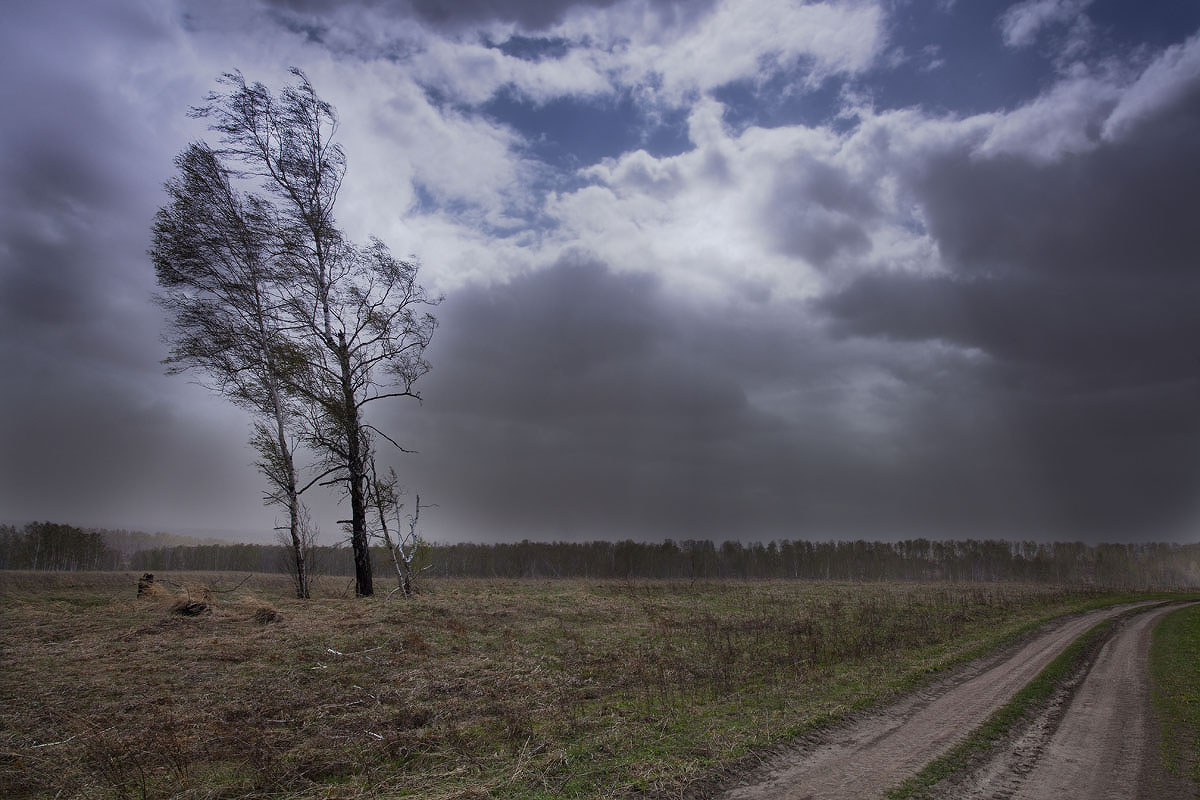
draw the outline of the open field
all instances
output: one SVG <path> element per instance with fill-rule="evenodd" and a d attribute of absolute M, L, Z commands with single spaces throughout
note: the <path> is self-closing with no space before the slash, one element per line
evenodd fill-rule
<path fill-rule="evenodd" d="M 711 784 L 750 759 L 823 724 L 916 687 L 929 676 L 1028 630 L 1046 617 L 1120 598 L 1042 586 L 989 584 L 767 582 L 740 583 L 433 580 L 415 600 L 352 599 L 343 580 L 325 582 L 313 602 L 294 601 L 281 577 L 255 576 L 231 592 L 217 591 L 211 612 L 190 618 L 171 612 L 179 594 L 134 600 L 136 575 L 1 573 L 0 578 L 0 795 L 16 797 L 458 797 L 593 798 L 643 794 L 673 797 Z M 170 576 L 172 581 L 232 588 L 243 576 Z"/>

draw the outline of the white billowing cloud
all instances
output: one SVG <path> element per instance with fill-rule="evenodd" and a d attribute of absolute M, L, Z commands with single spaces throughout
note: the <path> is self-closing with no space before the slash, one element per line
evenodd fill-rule
<path fill-rule="evenodd" d="M 506 280 L 529 270 L 532 263 L 540 262 L 539 234 L 528 227 L 508 236 L 498 236 L 443 212 L 395 214 L 371 231 L 392 246 L 397 255 L 415 255 L 422 264 L 422 281 L 436 293 L 451 293 L 468 284 L 486 285 Z"/>
<path fill-rule="evenodd" d="M 506 87 L 537 103 L 564 96 L 600 96 L 624 87 L 636 87 L 674 104 L 732 81 L 760 79 L 763 75 L 801 65 L 807 70 L 800 88 L 811 88 L 833 74 L 857 74 L 871 67 L 886 45 L 884 12 L 877 4 L 863 1 L 807 3 L 773 0 L 724 0 L 695 19 L 659 14 L 644 0 L 628 0 L 606 8 L 578 7 L 545 35 L 565 40 L 569 47 L 560 57 L 529 61 L 510 56 L 478 40 L 425 34 L 410 25 L 401 35 L 412 41 L 409 62 L 417 79 L 464 102 L 479 104 Z M 488 41 L 500 41 L 514 30 L 510 26 L 486 31 Z"/>
<path fill-rule="evenodd" d="M 886 218 L 868 230 L 866 221 L 886 199 L 886 173 L 868 176 L 875 163 L 862 158 L 855 137 L 840 135 L 828 128 L 793 126 L 770 129 L 751 127 L 735 136 L 721 125 L 721 104 L 703 99 L 694 108 L 688 126 L 694 149 L 680 155 L 656 158 L 640 149 L 582 171 L 593 183 L 576 191 L 553 194 L 546 209 L 560 224 L 555 241 L 594 253 L 616 268 L 655 269 L 672 284 L 710 296 L 745 295 L 749 300 L 761 300 L 773 293 L 796 298 L 817 294 L 829 277 L 823 274 L 848 249 L 855 257 L 872 259 L 885 249 L 912 245 Z"/>
<path fill-rule="evenodd" d="M 804 83 L 811 87 L 834 73 L 855 74 L 870 68 L 885 45 L 884 14 L 877 5 L 865 3 L 801 3 L 757 0 L 722 3 L 693 27 L 653 31 L 643 37 L 634 32 L 619 66 L 628 77 L 641 83 L 654 75 L 661 76 L 663 91 L 669 96 L 682 96 L 693 91 L 707 91 L 735 80 L 754 80 L 773 71 L 807 62 L 809 71 Z"/>
<path fill-rule="evenodd" d="M 584 4 L 566 10 L 562 22 L 532 35 L 560 41 L 563 52 L 531 60 L 509 55 L 495 45 L 523 32 L 513 23 L 491 21 L 453 33 L 428 27 L 415 17 L 369 12 L 355 5 L 315 18 L 293 14 L 277 15 L 299 40 L 316 39 L 320 47 L 350 61 L 386 61 L 401 65 L 409 78 L 457 103 L 479 106 L 504 89 L 539 104 L 561 97 L 601 97 L 629 87 L 676 105 L 731 81 L 759 79 L 774 72 L 801 67 L 797 88 L 810 88 L 835 74 L 858 74 L 872 67 L 886 46 L 885 14 L 877 0 L 828 0 L 819 3 L 794 0 L 718 0 L 712 8 L 664 10 L 648 0 L 623 0 L 600 8 Z M 207 23 L 220 22 L 235 34 L 255 12 L 223 9 L 199 12 Z"/>
<path fill-rule="evenodd" d="M 520 141 L 514 132 L 482 116 L 465 114 L 451 107 L 435 108 L 423 91 L 396 66 L 382 61 L 365 64 L 339 64 L 332 68 L 328 83 L 343 92 L 338 108 L 344 123 L 343 139 L 351 164 L 352 193 L 343 199 L 343 211 L 377 221 L 381 214 L 399 214 L 415 206 L 414 183 L 420 186 L 435 202 L 460 207 L 462 215 L 474 218 L 479 225 L 503 225 L 510 222 L 509 210 L 528 203 L 523 197 L 529 166 L 513 153 Z"/>
<path fill-rule="evenodd" d="M 1087 152 L 1095 147 L 1099 140 L 1098 121 L 1104 119 L 1117 103 L 1122 93 L 1122 88 L 1110 79 L 1092 76 L 1064 79 L 1030 102 L 1007 113 L 991 115 L 994 121 L 986 138 L 977 148 L 980 155 L 1018 154 L 1038 163 L 1051 163 L 1069 154 Z"/>
<path fill-rule="evenodd" d="M 1001 15 L 999 20 L 1003 41 L 1010 47 L 1025 47 L 1034 43 L 1042 32 L 1049 27 L 1061 25 L 1075 25 L 1084 18 L 1084 12 L 1093 0 L 1025 0 L 1011 7 Z"/>
<path fill-rule="evenodd" d="M 1105 121 L 1103 127 L 1103 136 L 1107 139 L 1118 138 L 1140 119 L 1180 99 L 1189 91 L 1195 92 L 1200 75 L 1200 33 L 1180 44 L 1169 47 L 1150 64 L 1130 87 L 1123 93 L 1119 102 Z"/>
<path fill-rule="evenodd" d="M 431 36 L 425 43 L 422 53 L 413 60 L 413 77 L 425 85 L 442 91 L 464 103 L 481 105 L 507 86 L 528 100 L 540 103 L 563 97 L 590 97 L 606 95 L 614 90 L 607 75 L 609 56 L 583 47 L 574 47 L 560 57 L 532 61 L 508 55 L 497 48 L 475 41 L 460 41 Z"/>
<path fill-rule="evenodd" d="M 1138 122 L 1200 88 L 1200 35 L 1194 35 L 1185 42 L 1169 47 L 1137 73 L 1112 63 L 1093 74 L 1079 69 L 1079 74 L 1065 76 L 1032 101 L 1009 112 L 980 115 L 976 122 L 987 121 L 988 133 L 976 149 L 981 156 L 1004 154 L 1019 155 L 1037 163 L 1050 163 L 1069 155 L 1088 152 L 1104 142 L 1117 140 Z"/>

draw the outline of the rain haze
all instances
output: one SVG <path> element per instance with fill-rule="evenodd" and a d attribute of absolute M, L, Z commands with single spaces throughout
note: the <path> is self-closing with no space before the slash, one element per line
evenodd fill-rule
<path fill-rule="evenodd" d="M 420 258 L 424 285 L 445 297 L 417 402 L 376 403 L 371 421 L 415 454 L 379 442 L 379 458 L 432 508 L 421 519 L 432 541 L 954 537 L 1101 541 L 1196 540 L 1200 503 L 1200 3 L 1108 0 L 763 2 L 708 0 L 512 0 L 464 3 L 265 1 L 10 3 L 0 33 L 4 112 L 0 129 L 0 519 L 270 539 L 282 512 L 263 505 L 247 414 L 185 377 L 164 375 L 165 326 L 147 248 L 175 155 L 196 139 L 216 140 L 188 111 L 231 69 L 278 91 L 296 65 L 337 109 L 349 168 L 336 219 L 353 240 L 378 236 L 396 253 Z M 340 540 L 337 495 L 305 495 L 327 544 Z"/>

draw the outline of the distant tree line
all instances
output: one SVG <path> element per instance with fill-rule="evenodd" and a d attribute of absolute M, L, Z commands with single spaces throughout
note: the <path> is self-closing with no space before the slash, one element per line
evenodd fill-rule
<path fill-rule="evenodd" d="M 745 544 L 734 541 L 685 540 L 656 543 L 626 541 L 423 544 L 413 567 L 429 577 L 638 579 L 774 579 L 998 581 L 1009 580 L 1131 588 L 1200 589 L 1200 544 L 1106 544 L 1015 542 L 995 540 L 933 540 L 921 538 L 895 542 L 790 540 Z M 213 543 L 165 533 L 149 534 L 133 531 L 86 530 L 63 524 L 36 521 L 20 529 L 0 524 L 0 569 L 276 572 L 289 568 L 290 547 L 275 545 Z M 355 576 L 355 557 L 350 547 L 313 547 L 310 560 L 317 575 Z M 381 547 L 374 557 L 391 558 Z"/>
<path fill-rule="evenodd" d="M 97 533 L 101 535 L 107 547 L 117 551 L 125 557 L 140 551 L 175 546 L 193 546 L 215 544 L 228 544 L 224 541 L 211 538 L 201 538 L 161 531 L 153 533 L 123 529 L 87 528 L 88 532 Z"/>
<path fill-rule="evenodd" d="M 431 574 L 449 576 L 724 579 L 936 580 L 969 581 L 1013 580 L 1129 587 L 1200 588 L 1200 544 L 1106 544 L 1014 542 L 994 540 L 942 540 L 914 539 L 896 542 L 788 540 L 746 544 L 736 541 L 683 540 L 648 543 L 631 541 L 574 543 L 546 543 L 523 541 L 518 543 L 434 545 L 430 552 Z"/>
<path fill-rule="evenodd" d="M 19 529 L 9 525 L 0 525 L 0 569 L 42 570 L 55 571 L 111 570 L 121 568 L 122 554 L 107 545 L 102 534 L 84 530 L 68 525 L 45 522 L 32 522 Z"/>
<path fill-rule="evenodd" d="M 642 579 L 779 579 L 992 581 L 1009 580 L 1118 587 L 1179 589 L 1200 587 L 1200 544 L 1102 544 L 913 539 L 897 542 L 840 541 L 816 542 L 801 540 L 746 544 L 729 540 L 718 545 L 705 539 L 652 543 L 625 541 L 432 544 L 422 553 L 423 575 L 447 577 Z M 208 546 L 160 548 L 137 553 L 130 562 L 133 568 L 151 570 L 273 570 L 287 559 L 285 549 L 263 545 Z M 312 554 L 320 572 L 327 575 L 354 575 L 354 561 L 347 548 L 316 547 Z M 387 558 L 382 549 L 374 556 Z"/>
<path fill-rule="evenodd" d="M 184 547 L 209 546 L 222 543 L 218 540 L 200 538 L 166 532 L 152 533 L 122 529 L 81 528 L 66 524 L 46 522 L 31 522 L 20 528 L 0 523 L 0 569 L 64 571 L 111 570 L 130 568 L 132 555 L 139 552 Z"/>

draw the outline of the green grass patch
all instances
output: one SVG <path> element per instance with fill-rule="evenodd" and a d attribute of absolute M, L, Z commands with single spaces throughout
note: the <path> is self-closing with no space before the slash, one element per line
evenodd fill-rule
<path fill-rule="evenodd" d="M 995 712 L 965 740 L 946 753 L 927 764 L 920 772 L 888 791 L 886 796 L 894 800 L 929 797 L 934 787 L 942 781 L 967 767 L 978 758 L 1009 737 L 1018 724 L 1035 716 L 1045 707 L 1060 685 L 1072 676 L 1093 656 L 1116 623 L 1115 617 L 1095 625 L 1075 640 L 1007 703 Z"/>
<path fill-rule="evenodd" d="M 1161 726 L 1161 752 L 1164 763 L 1171 772 L 1190 778 L 1195 784 L 1200 785 L 1200 605 L 1183 608 L 1164 617 L 1154 629 L 1150 655 L 1152 703 Z"/>

